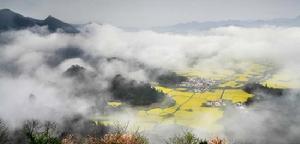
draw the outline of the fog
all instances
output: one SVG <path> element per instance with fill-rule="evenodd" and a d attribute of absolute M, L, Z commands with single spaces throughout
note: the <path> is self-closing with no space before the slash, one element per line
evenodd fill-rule
<path fill-rule="evenodd" d="M 256 104 L 244 111 L 239 111 L 232 109 L 228 109 L 224 113 L 228 116 L 225 116 L 221 123 L 225 126 L 225 130 L 227 135 L 232 143 L 245 143 L 249 142 L 256 143 L 273 143 L 277 144 L 284 143 L 289 143 L 291 144 L 298 143 L 300 139 L 297 135 L 299 135 L 300 130 L 299 123 L 299 106 L 298 108 L 299 100 L 299 91 L 295 92 L 295 91 L 288 94 L 284 97 L 271 99 L 272 100 Z"/>
<path fill-rule="evenodd" d="M 287 28 L 266 26 L 257 28 L 223 27 L 192 34 L 183 35 L 171 33 L 159 33 L 148 31 L 129 32 L 110 25 L 100 25 L 92 23 L 81 27 L 79 34 L 50 33 L 44 28 L 34 28 L 17 31 L 9 31 L 0 34 L 0 117 L 12 127 L 19 127 L 23 121 L 28 119 L 51 120 L 59 122 L 66 116 L 80 113 L 88 118 L 100 112 L 100 106 L 105 109 L 104 100 L 110 98 L 111 94 L 108 90 L 110 86 L 110 81 L 115 75 L 120 74 L 130 79 L 141 81 L 151 82 L 152 78 L 149 74 L 149 68 L 161 69 L 175 71 L 196 68 L 211 70 L 236 67 L 234 61 L 269 61 L 280 68 L 279 72 L 286 73 L 296 78 L 299 76 L 300 33 L 300 28 L 296 27 Z M 293 142 L 298 140 L 297 136 L 300 132 L 298 116 L 300 111 L 297 107 L 299 98 L 293 93 L 286 97 L 269 102 L 257 104 L 247 110 L 246 115 L 234 110 L 228 110 L 230 114 L 223 122 L 224 127 L 233 132 L 232 136 L 245 140 L 251 139 L 258 143 L 281 143 L 285 140 Z M 76 79 L 65 76 L 64 72 L 70 67 L 76 64 L 86 68 L 88 78 L 84 80 Z M 124 120 L 132 120 L 135 116 L 128 115 L 129 119 L 122 115 Z M 271 125 L 265 125 L 270 121 Z M 275 128 L 278 132 L 272 132 Z M 285 130 L 283 135 L 281 129 Z"/>

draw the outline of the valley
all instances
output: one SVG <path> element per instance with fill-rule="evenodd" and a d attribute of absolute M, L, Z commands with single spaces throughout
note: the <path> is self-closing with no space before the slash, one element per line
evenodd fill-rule
<path fill-rule="evenodd" d="M 246 103 L 248 99 L 253 97 L 253 95 L 248 93 L 243 90 L 244 86 L 249 83 L 258 83 L 265 86 L 277 88 L 297 88 L 299 85 L 295 82 L 293 82 L 289 76 L 284 76 L 277 71 L 277 67 L 271 64 L 265 63 L 242 62 L 238 64 L 236 69 L 231 69 L 227 68 L 221 69 L 210 69 L 210 71 L 203 69 L 195 69 L 179 71 L 175 72 L 179 75 L 187 77 L 189 80 L 186 82 L 174 85 L 161 85 L 157 83 L 152 84 L 157 90 L 162 92 L 172 98 L 176 103 L 168 107 L 152 107 L 136 108 L 135 115 L 136 118 L 135 125 L 143 129 L 149 129 L 157 127 L 161 125 L 177 125 L 212 132 L 222 131 L 223 127 L 221 123 L 225 108 L 230 106 L 243 111 L 246 107 Z M 123 106 L 121 102 L 109 102 L 110 106 L 115 107 Z M 114 120 L 113 118 L 105 122 L 110 125 Z"/>

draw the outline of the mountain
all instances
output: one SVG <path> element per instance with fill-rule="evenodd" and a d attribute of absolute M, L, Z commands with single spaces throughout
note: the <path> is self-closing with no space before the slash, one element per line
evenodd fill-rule
<path fill-rule="evenodd" d="M 35 26 L 48 26 L 48 30 L 51 32 L 54 32 L 60 29 L 67 33 L 77 33 L 79 32 L 75 27 L 70 24 L 63 22 L 62 21 L 51 16 L 49 16 L 45 19 L 44 20 L 40 20 L 28 17 L 24 17 L 23 15 L 16 13 L 8 9 L 0 9 L 0 33 L 1 31 L 14 30 L 18 30 L 27 28 Z"/>
<path fill-rule="evenodd" d="M 42 25 L 47 25 L 49 30 L 52 31 L 56 31 L 57 29 L 61 29 L 68 33 L 78 33 L 79 31 L 73 26 L 67 23 L 65 23 L 61 21 L 60 20 L 55 18 L 51 16 L 49 16 L 43 21 Z"/>
<path fill-rule="evenodd" d="M 300 26 L 300 16 L 293 18 L 282 18 L 267 20 L 255 20 L 251 21 L 251 20 L 246 21 L 238 20 L 216 21 L 200 22 L 196 22 L 196 21 L 185 23 L 181 23 L 174 25 L 169 26 L 157 27 L 152 28 L 152 30 L 160 32 L 173 32 L 184 33 L 197 31 L 206 30 L 213 28 L 231 26 L 250 27 L 258 27 L 267 25 L 274 26 L 291 27 L 296 26 L 294 27 Z"/>

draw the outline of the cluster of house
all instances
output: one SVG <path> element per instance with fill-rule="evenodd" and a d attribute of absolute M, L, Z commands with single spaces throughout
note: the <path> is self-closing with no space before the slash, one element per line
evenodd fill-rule
<path fill-rule="evenodd" d="M 188 80 L 179 84 L 179 87 L 185 87 L 185 88 L 193 90 L 195 92 L 203 92 L 209 90 L 214 84 L 215 86 L 216 81 L 208 79 L 196 77 L 191 77 L 193 78 L 188 78 Z"/>
<path fill-rule="evenodd" d="M 220 99 L 219 100 L 213 101 L 207 101 L 205 104 L 206 107 L 221 107 L 226 106 L 226 104 L 224 100 Z"/>
<path fill-rule="evenodd" d="M 210 89 L 217 84 L 217 81 L 209 79 L 202 78 L 196 77 L 189 77 L 188 80 L 179 84 L 178 87 L 186 88 L 193 91 L 194 92 L 199 93 L 197 92 L 202 92 L 206 91 Z M 222 96 L 221 97 L 221 98 L 217 100 L 211 101 L 207 101 L 207 102 L 203 104 L 203 106 L 208 107 L 224 107 L 227 105 L 232 105 L 236 107 L 237 108 L 241 109 L 245 109 L 245 107 L 246 107 L 244 103 L 240 102 L 232 104 L 230 101 L 222 99 Z M 222 95 L 223 95 L 224 91 L 223 91 Z"/>
<path fill-rule="evenodd" d="M 227 101 L 222 100 L 224 99 L 218 99 L 220 100 L 211 101 L 207 101 L 204 105 L 204 106 L 209 107 L 224 107 L 228 104 L 230 103 Z M 244 103 L 238 102 L 239 103 L 234 103 L 234 106 L 237 108 L 241 109 L 245 109 L 246 107 Z"/>
<path fill-rule="evenodd" d="M 240 102 L 236 103 L 235 104 L 236 108 L 243 109 L 247 108 L 245 107 L 247 106 L 243 103 Z"/>

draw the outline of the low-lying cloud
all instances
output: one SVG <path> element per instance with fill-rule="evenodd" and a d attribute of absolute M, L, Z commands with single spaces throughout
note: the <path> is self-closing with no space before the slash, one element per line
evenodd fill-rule
<path fill-rule="evenodd" d="M 0 117 L 13 126 L 17 126 L 23 121 L 29 119 L 52 120 L 59 121 L 63 116 L 78 113 L 88 116 L 94 115 L 93 109 L 101 106 L 104 100 L 110 97 L 109 88 L 111 79 L 118 74 L 137 81 L 151 81 L 152 79 L 149 75 L 149 68 L 170 70 L 174 71 L 195 68 L 209 69 L 220 68 L 235 68 L 234 61 L 269 61 L 281 67 L 280 71 L 292 70 L 291 74 L 299 78 L 298 72 L 300 49 L 300 28 L 296 27 L 283 28 L 279 27 L 268 27 L 252 28 L 230 27 L 217 28 L 191 35 L 184 35 L 169 33 L 158 33 L 151 31 L 128 32 L 118 28 L 108 25 L 89 24 L 81 28 L 81 33 L 74 35 L 59 33 L 49 33 L 41 28 L 5 32 L 0 34 Z M 285 116 L 285 109 L 292 109 L 296 105 L 285 104 L 285 108 L 272 104 L 265 104 L 277 109 L 270 110 L 266 108 L 260 112 L 254 114 L 258 123 L 252 123 L 261 129 L 264 125 L 258 121 L 266 121 L 265 117 L 272 112 L 270 118 L 274 117 L 273 110 L 280 109 L 279 115 Z M 68 68 L 76 64 L 87 69 L 90 79 L 79 81 L 62 75 Z M 270 133 L 268 127 L 266 131 L 258 131 L 253 139 Z M 225 125 L 232 124 L 240 119 L 233 116 L 232 119 L 227 119 Z M 299 133 L 299 128 L 288 127 L 295 134 Z M 295 118 L 291 125 L 300 124 Z M 234 131 L 242 131 L 233 125 Z M 244 131 L 248 131 L 246 125 Z M 240 134 L 249 134 L 245 132 Z"/>

